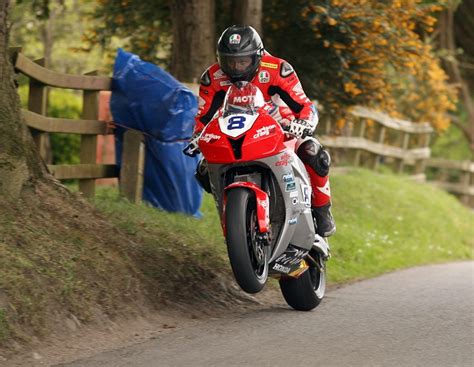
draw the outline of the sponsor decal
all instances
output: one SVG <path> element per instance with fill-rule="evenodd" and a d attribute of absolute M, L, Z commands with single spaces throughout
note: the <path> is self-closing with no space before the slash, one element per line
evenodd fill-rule
<path fill-rule="evenodd" d="M 242 96 L 234 96 L 233 101 L 231 102 L 236 103 L 247 103 L 251 102 L 254 98 L 254 96 L 250 95 L 246 95 Z"/>
<path fill-rule="evenodd" d="M 289 174 L 286 174 L 282 176 L 283 182 L 288 183 L 288 182 L 292 182 L 294 181 L 294 177 L 292 173 L 287 173 Z"/>
<path fill-rule="evenodd" d="M 219 140 L 221 137 L 222 136 L 210 133 L 206 133 L 200 137 L 200 140 L 205 141 L 203 142 L 210 143 Z"/>
<path fill-rule="evenodd" d="M 229 81 L 222 81 L 218 84 L 220 84 L 220 86 L 230 86 L 232 83 Z"/>
<path fill-rule="evenodd" d="M 215 79 L 219 79 L 226 78 L 226 76 L 224 72 L 220 69 L 215 72 L 214 71 L 213 78 Z"/>
<path fill-rule="evenodd" d="M 274 132 L 276 128 L 276 126 L 274 125 L 268 125 L 270 126 L 265 126 L 261 128 L 257 129 L 256 134 L 254 134 L 253 138 L 256 139 L 264 136 L 268 136 Z"/>
<path fill-rule="evenodd" d="M 291 197 L 289 198 L 298 198 L 298 193 L 297 191 L 294 191 L 290 192 L 289 196 Z"/>
<path fill-rule="evenodd" d="M 286 152 L 285 153 L 284 152 L 280 158 L 280 160 L 275 163 L 275 166 L 287 166 L 291 161 L 291 155 Z"/>
<path fill-rule="evenodd" d="M 238 34 L 232 34 L 229 38 L 229 43 L 232 44 L 240 44 L 241 40 L 241 36 Z"/>
<path fill-rule="evenodd" d="M 273 267 L 273 271 L 274 270 L 281 272 L 286 273 L 286 274 L 290 272 L 291 268 L 289 267 L 284 266 L 280 264 L 276 263 Z"/>
<path fill-rule="evenodd" d="M 281 65 L 280 74 L 283 78 L 287 77 L 293 73 L 294 73 L 294 70 L 290 64 L 285 61 Z"/>
<path fill-rule="evenodd" d="M 317 187 L 317 189 L 323 193 L 328 196 L 331 196 L 329 180 L 328 180 L 324 186 L 322 187 Z"/>
<path fill-rule="evenodd" d="M 297 217 L 293 217 L 295 218 L 291 218 L 288 222 L 289 225 L 293 225 L 297 223 L 298 219 L 297 221 Z"/>
<path fill-rule="evenodd" d="M 261 62 L 261 66 L 273 69 L 277 69 L 278 68 L 278 64 L 265 62 Z"/>
<path fill-rule="evenodd" d="M 270 80 L 270 75 L 268 71 L 264 70 L 262 70 L 258 75 L 259 82 L 262 83 L 268 83 Z"/>
<path fill-rule="evenodd" d="M 301 82 L 298 82 L 293 88 L 293 93 L 294 91 L 296 95 L 299 95 L 304 94 L 303 88 L 302 87 Z"/>
<path fill-rule="evenodd" d="M 296 190 L 296 183 L 294 182 L 289 182 L 287 183 L 286 184 L 285 191 L 287 192 Z"/>
<path fill-rule="evenodd" d="M 275 262 L 280 264 L 284 266 L 285 265 L 296 265 L 300 263 L 303 257 L 307 255 L 308 251 L 304 250 L 300 250 L 295 248 L 289 248 L 286 252 L 276 259 Z"/>
<path fill-rule="evenodd" d="M 305 207 L 311 207 L 311 187 L 306 185 L 302 185 L 303 196 L 303 200 L 305 205 Z"/>

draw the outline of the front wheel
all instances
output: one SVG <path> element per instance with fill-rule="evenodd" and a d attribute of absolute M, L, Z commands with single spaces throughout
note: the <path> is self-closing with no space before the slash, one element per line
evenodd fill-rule
<path fill-rule="evenodd" d="M 268 260 L 269 248 L 259 237 L 258 225 L 256 207 L 256 201 L 253 192 L 244 188 L 235 188 L 230 190 L 227 196 L 227 202 L 225 210 L 226 238 L 228 254 L 235 279 L 241 288 L 248 293 L 256 293 L 263 289 L 268 277 Z"/>
<path fill-rule="evenodd" d="M 325 295 L 326 283 L 326 272 L 325 261 L 320 257 L 322 256 L 318 254 L 315 259 L 319 266 L 318 267 L 310 266 L 309 269 L 298 278 L 281 278 L 279 282 L 280 288 L 285 299 L 288 305 L 297 310 L 302 311 L 310 311 L 319 305 Z"/>

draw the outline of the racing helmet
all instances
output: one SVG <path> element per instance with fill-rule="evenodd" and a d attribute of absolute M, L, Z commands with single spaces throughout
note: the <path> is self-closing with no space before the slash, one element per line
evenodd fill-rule
<path fill-rule="evenodd" d="M 259 65 L 264 51 L 264 47 L 260 37 L 256 30 L 250 26 L 239 26 L 233 25 L 225 30 L 220 37 L 217 46 L 217 57 L 220 67 L 226 75 L 230 78 L 232 82 L 241 81 L 250 81 L 254 77 Z"/>

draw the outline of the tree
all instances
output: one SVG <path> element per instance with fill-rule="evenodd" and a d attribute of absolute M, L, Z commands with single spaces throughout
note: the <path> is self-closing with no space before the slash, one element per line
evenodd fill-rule
<path fill-rule="evenodd" d="M 468 142 L 471 151 L 474 155 L 474 104 L 469 81 L 465 76 L 469 72 L 463 73 L 460 65 L 463 60 L 466 65 L 469 61 L 469 56 L 474 54 L 474 41 L 472 40 L 474 23 L 474 6 L 468 2 L 458 4 L 451 2 L 446 10 L 439 15 L 438 38 L 439 46 L 444 53 L 443 61 L 444 67 L 448 74 L 451 82 L 458 87 L 462 103 L 466 112 L 466 118 L 464 119 L 459 116 L 451 115 L 451 119 L 454 125 L 461 131 Z M 464 54 L 459 54 L 458 47 L 460 46 L 464 50 Z"/>
<path fill-rule="evenodd" d="M 173 41 L 171 63 L 171 73 L 179 80 L 183 82 L 196 82 L 205 69 L 215 60 L 215 45 L 214 4 L 214 0 L 173 0 L 171 4 L 173 25 Z"/>
<path fill-rule="evenodd" d="M 99 46 L 107 52 L 112 60 L 115 55 L 117 47 L 124 47 L 130 52 L 137 54 L 144 60 L 156 63 L 162 66 L 169 66 L 169 55 L 171 46 L 172 28 L 170 2 L 165 0 L 144 1 L 138 0 L 126 0 L 122 1 L 106 0 L 101 0 L 95 8 L 90 11 L 89 18 L 93 21 L 91 27 L 85 31 L 83 37 L 87 46 L 83 47 L 83 51 L 90 51 L 95 45 Z"/>
<path fill-rule="evenodd" d="M 169 69 L 176 78 L 184 82 L 196 81 L 208 65 L 215 60 L 215 24 L 214 20 L 215 8 L 215 0 L 190 0 L 154 1 L 128 0 L 124 1 L 102 0 L 95 10 L 92 15 L 96 22 L 96 28 L 89 29 L 84 38 L 92 45 L 100 45 L 114 54 L 117 46 L 125 47 L 129 51 L 139 55 L 144 60 L 156 63 Z"/>
<path fill-rule="evenodd" d="M 8 48 L 8 27 L 7 20 L 9 8 L 9 0 L 0 0 L 0 196 L 13 200 L 18 198 L 26 187 L 34 185 L 36 181 L 44 177 L 44 167 L 41 162 L 28 129 L 21 117 L 20 110 L 20 101 L 16 90 L 14 72 L 10 60 Z"/>
<path fill-rule="evenodd" d="M 256 29 L 259 34 L 262 35 L 262 0 L 240 0 L 242 1 L 232 0 L 232 7 L 233 23 L 240 25 L 249 25 Z"/>
<path fill-rule="evenodd" d="M 322 104 L 326 113 L 344 123 L 344 113 L 353 105 L 360 104 L 379 108 L 396 117 L 402 117 L 417 121 L 426 121 L 438 128 L 445 128 L 449 123 L 446 113 L 455 109 L 456 93 L 449 85 L 430 44 L 425 42 L 421 34 L 430 34 L 436 21 L 431 15 L 438 7 L 415 0 L 378 1 L 374 0 L 355 0 L 351 1 L 331 0 L 316 3 L 308 0 L 283 1 L 269 0 L 264 3 L 264 23 L 265 41 L 270 51 L 285 58 L 294 65 L 301 77 L 305 90 Z"/>

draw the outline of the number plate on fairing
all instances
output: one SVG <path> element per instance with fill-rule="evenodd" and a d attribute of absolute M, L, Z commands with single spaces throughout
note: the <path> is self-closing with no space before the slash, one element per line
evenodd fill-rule
<path fill-rule="evenodd" d="M 219 126 L 221 131 L 225 134 L 231 137 L 237 137 L 241 135 L 251 129 L 254 123 L 258 116 L 258 115 L 239 114 L 237 115 L 233 115 L 219 118 Z"/>

